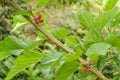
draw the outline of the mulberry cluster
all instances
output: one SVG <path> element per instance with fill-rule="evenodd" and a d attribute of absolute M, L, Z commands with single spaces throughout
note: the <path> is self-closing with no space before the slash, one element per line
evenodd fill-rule
<path fill-rule="evenodd" d="M 41 18 L 43 17 L 39 14 L 39 15 L 34 17 L 35 22 L 38 24 L 39 23 L 43 23 L 45 21 Z"/>
<path fill-rule="evenodd" d="M 90 62 L 86 65 L 88 65 L 88 68 L 82 68 L 81 72 L 84 73 L 89 73 L 90 72 L 90 68 L 94 63 L 95 62 Z"/>

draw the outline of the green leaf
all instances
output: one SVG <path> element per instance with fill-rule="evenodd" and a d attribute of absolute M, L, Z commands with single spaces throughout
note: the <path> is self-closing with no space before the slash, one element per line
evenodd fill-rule
<path fill-rule="evenodd" d="M 4 70 L 6 70 L 6 76 L 8 72 L 8 69 L 12 69 L 11 68 L 15 59 L 13 56 L 9 56 L 11 57 L 6 58 L 4 62 L 3 60 L 4 64 L 5 68 L 4 66 L 5 69 L 6 67 L 8 68 Z"/>
<path fill-rule="evenodd" d="M 33 42 L 23 51 L 27 51 L 32 50 L 39 46 L 41 44 L 41 40 L 38 40 Z"/>
<path fill-rule="evenodd" d="M 25 22 L 21 23 L 17 23 L 14 28 L 13 28 L 11 32 L 14 32 L 18 31 L 24 27 L 25 27 L 26 24 L 29 24 L 27 23 L 23 23 Z"/>
<path fill-rule="evenodd" d="M 93 28 L 94 26 L 95 28 L 94 22 L 94 18 L 90 13 L 86 11 L 82 11 L 82 13 L 81 11 L 79 16 L 78 14 L 78 18 L 81 24 L 89 29 Z"/>
<path fill-rule="evenodd" d="M 41 62 L 41 63 L 45 64 L 53 62 L 57 60 L 58 58 L 59 57 L 63 55 L 63 53 L 61 52 L 55 52 L 45 55 Z"/>
<path fill-rule="evenodd" d="M 21 15 L 15 15 L 17 16 L 13 16 L 13 22 L 18 23 L 30 23 Z"/>
<path fill-rule="evenodd" d="M 120 32 L 116 32 L 117 34 L 113 33 L 110 35 L 109 36 L 106 41 L 108 43 L 115 47 L 119 47 L 120 48 Z M 117 35 L 118 33 L 119 35 Z"/>
<path fill-rule="evenodd" d="M 9 52 L 2 52 L 4 51 L 0 52 L 0 61 L 6 58 L 12 54 Z"/>
<path fill-rule="evenodd" d="M 6 78 L 5 79 L 5 80 L 9 80 L 13 78 L 16 74 L 22 71 L 26 68 L 33 64 L 34 64 L 39 61 L 41 60 L 42 56 L 39 52 L 35 51 L 29 51 L 27 52 L 26 52 L 21 55 L 16 59 L 12 68 L 9 72 Z"/>
<path fill-rule="evenodd" d="M 53 29 L 49 31 L 55 38 L 59 39 L 63 39 L 67 36 L 69 32 L 68 29 L 62 27 L 58 27 L 58 28 Z"/>
<path fill-rule="evenodd" d="M 49 1 L 50 0 L 40 0 L 37 5 L 37 8 L 40 8 L 46 5 Z"/>
<path fill-rule="evenodd" d="M 104 10 L 108 10 L 113 8 L 119 0 L 108 0 L 105 6 Z"/>
<path fill-rule="evenodd" d="M 84 38 L 84 40 L 86 44 L 94 42 L 98 42 L 102 41 L 101 32 L 98 28 L 93 28 L 95 29 L 92 29 L 88 32 L 87 33 Z"/>
<path fill-rule="evenodd" d="M 27 11 L 20 11 L 22 10 L 14 12 L 14 14 L 27 16 L 32 16 L 32 13 Z"/>
<path fill-rule="evenodd" d="M 97 27 L 102 30 L 110 21 L 114 19 L 115 16 L 119 14 L 119 9 L 117 8 L 113 8 L 113 9 L 106 11 L 100 14 L 98 15 L 100 16 L 97 16 L 95 21 L 97 22 L 95 22 L 96 26 Z"/>
<path fill-rule="evenodd" d="M 80 57 L 80 54 L 82 53 L 77 53 L 75 54 L 65 54 L 64 57 L 65 62 L 67 62 L 75 60 Z"/>
<path fill-rule="evenodd" d="M 79 53 L 79 57 L 83 52 L 82 47 L 81 40 L 78 36 L 74 35 L 71 35 L 66 38 L 66 43 L 64 43 L 74 50 L 76 54 L 75 53 L 75 55 L 71 55 L 67 54 L 68 55 L 75 58 L 75 57 L 77 53 L 78 55 Z M 69 60 L 73 59 L 71 58 L 72 59 L 67 59 Z"/>
<path fill-rule="evenodd" d="M 43 74 L 45 74 L 50 73 L 48 72 L 52 69 L 51 68 L 58 59 L 62 56 L 63 56 L 63 53 L 61 52 L 54 52 L 49 54 L 48 54 L 44 56 L 41 62 L 40 67 L 41 70 Z"/>
<path fill-rule="evenodd" d="M 28 2 L 30 2 L 30 0 L 21 0 L 27 3 Z"/>
<path fill-rule="evenodd" d="M 6 38 L 2 41 L 0 41 L 0 51 L 7 51 L 11 52 L 19 50 L 17 51 L 23 51 L 27 46 L 27 44 L 18 39 L 14 37 L 11 36 Z"/>
<path fill-rule="evenodd" d="M 101 55 L 105 55 L 110 47 L 111 47 L 109 44 L 105 43 L 97 43 L 93 44 L 87 49 L 86 54 L 88 56 L 93 57 L 99 55 L 97 56 Z"/>
<path fill-rule="evenodd" d="M 118 60 L 120 60 L 120 54 L 118 54 Z"/>
<path fill-rule="evenodd" d="M 72 46 L 78 44 L 78 42 L 76 38 L 78 38 L 78 36 L 72 35 L 68 36 L 66 39 L 66 43 L 68 46 Z"/>
<path fill-rule="evenodd" d="M 111 23 L 111 26 L 114 27 L 119 25 L 120 23 L 120 11 L 119 13 Z"/>
<path fill-rule="evenodd" d="M 55 80 L 65 80 L 70 76 L 78 69 L 79 65 L 79 63 L 75 60 L 73 61 L 71 61 L 63 64 L 57 72 L 56 77 L 55 75 Z"/>
<path fill-rule="evenodd" d="M 95 2 L 102 6 L 103 5 L 103 1 L 105 0 L 95 0 Z"/>

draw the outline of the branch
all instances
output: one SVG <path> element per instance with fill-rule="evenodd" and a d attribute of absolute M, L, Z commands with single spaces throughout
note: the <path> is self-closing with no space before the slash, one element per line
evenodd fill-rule
<path fill-rule="evenodd" d="M 37 24 L 32 20 L 34 19 L 32 19 L 28 16 L 23 16 L 34 26 L 43 34 L 57 46 L 64 50 L 65 52 L 74 54 L 75 52 L 71 49 L 63 44 L 52 35 L 45 30 L 41 25 Z M 90 70 L 91 70 L 91 72 L 97 76 L 100 80 L 108 80 L 104 75 L 95 68 L 92 66 Z M 23 10 L 20 6 L 13 1 L 12 0 L 8 3 L 17 10 Z M 79 57 L 77 60 L 78 62 L 87 64 L 87 63 L 83 58 Z"/>

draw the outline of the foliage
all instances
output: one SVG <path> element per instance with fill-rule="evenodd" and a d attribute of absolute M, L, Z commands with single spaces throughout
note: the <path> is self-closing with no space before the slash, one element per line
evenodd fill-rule
<path fill-rule="evenodd" d="M 103 6 L 103 11 L 97 11 L 99 12 L 97 16 L 93 14 L 88 10 L 84 10 L 79 13 L 77 18 L 78 18 L 81 27 L 77 30 L 83 29 L 84 34 L 80 32 L 78 33 L 83 35 L 74 34 L 70 34 L 71 30 L 68 29 L 64 27 L 59 26 L 55 28 L 51 28 L 47 23 L 47 18 L 43 12 L 40 12 L 45 22 L 41 23 L 36 23 L 42 25 L 39 27 L 43 27 L 45 29 L 57 39 L 67 46 L 74 50 L 75 52 L 74 54 L 70 54 L 66 52 L 63 51 L 53 44 L 40 32 L 36 29 L 31 32 L 35 32 L 37 36 L 35 40 L 25 39 L 26 40 L 20 39 L 20 33 L 21 31 L 30 25 L 31 27 L 30 22 L 25 19 L 24 16 L 28 16 L 34 20 L 33 17 L 37 15 L 36 14 L 34 10 L 30 11 L 16 11 L 13 13 L 13 17 L 10 21 L 14 22 L 13 23 L 13 29 L 9 32 L 19 35 L 19 37 L 11 36 L 11 35 L 7 37 L 0 41 L 0 72 L 0 76 L 4 77 L 0 79 L 11 80 L 9 79 L 18 80 L 97 80 L 98 78 L 92 74 L 90 73 L 82 73 L 80 70 L 84 67 L 75 60 L 80 57 L 80 56 L 87 60 L 87 62 L 92 61 L 96 64 L 93 65 L 99 70 L 107 77 L 111 80 L 118 80 L 120 79 L 119 74 L 120 76 L 120 52 L 119 54 L 120 48 L 120 33 L 119 26 L 120 14 L 120 10 L 117 6 L 116 8 L 116 2 L 117 4 L 118 0 L 108 0 L 105 6 L 101 5 L 102 8 Z M 44 8 L 47 3 L 49 3 L 49 0 L 42 0 L 35 2 L 34 6 L 38 9 Z M 25 2 L 24 4 L 30 3 L 31 0 L 22 0 Z M 83 0 L 80 0 L 80 4 L 81 2 Z"/>

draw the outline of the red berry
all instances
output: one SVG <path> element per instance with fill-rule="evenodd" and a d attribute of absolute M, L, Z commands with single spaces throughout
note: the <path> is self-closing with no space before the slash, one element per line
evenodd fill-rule
<path fill-rule="evenodd" d="M 42 19 L 40 19 L 40 23 L 43 23 L 45 21 Z"/>
<path fill-rule="evenodd" d="M 39 16 L 35 16 L 34 19 L 37 24 L 40 23 L 44 22 L 44 21 L 41 16 L 42 15 L 37 15 Z"/>
<path fill-rule="evenodd" d="M 89 73 L 90 71 L 90 69 L 88 68 L 84 68 L 80 71 L 84 73 Z"/>
<path fill-rule="evenodd" d="M 34 19 L 34 20 L 41 19 L 41 15 L 37 15 L 39 16 L 35 16 Z"/>
<path fill-rule="evenodd" d="M 86 70 L 86 68 L 83 68 L 81 71 L 83 74 Z"/>
<path fill-rule="evenodd" d="M 94 62 L 89 62 L 88 65 L 90 66 L 94 64 Z"/>
<path fill-rule="evenodd" d="M 86 70 L 86 73 L 89 73 L 90 71 L 90 69 L 88 67 Z"/>
<path fill-rule="evenodd" d="M 38 19 L 34 21 L 38 24 L 39 23 L 41 23 L 45 21 L 42 19 Z"/>
<path fill-rule="evenodd" d="M 38 24 L 39 22 L 40 24 L 40 20 L 38 19 L 34 21 Z"/>
<path fill-rule="evenodd" d="M 38 14 L 37 19 L 41 19 L 42 18 L 40 14 L 39 16 Z"/>

